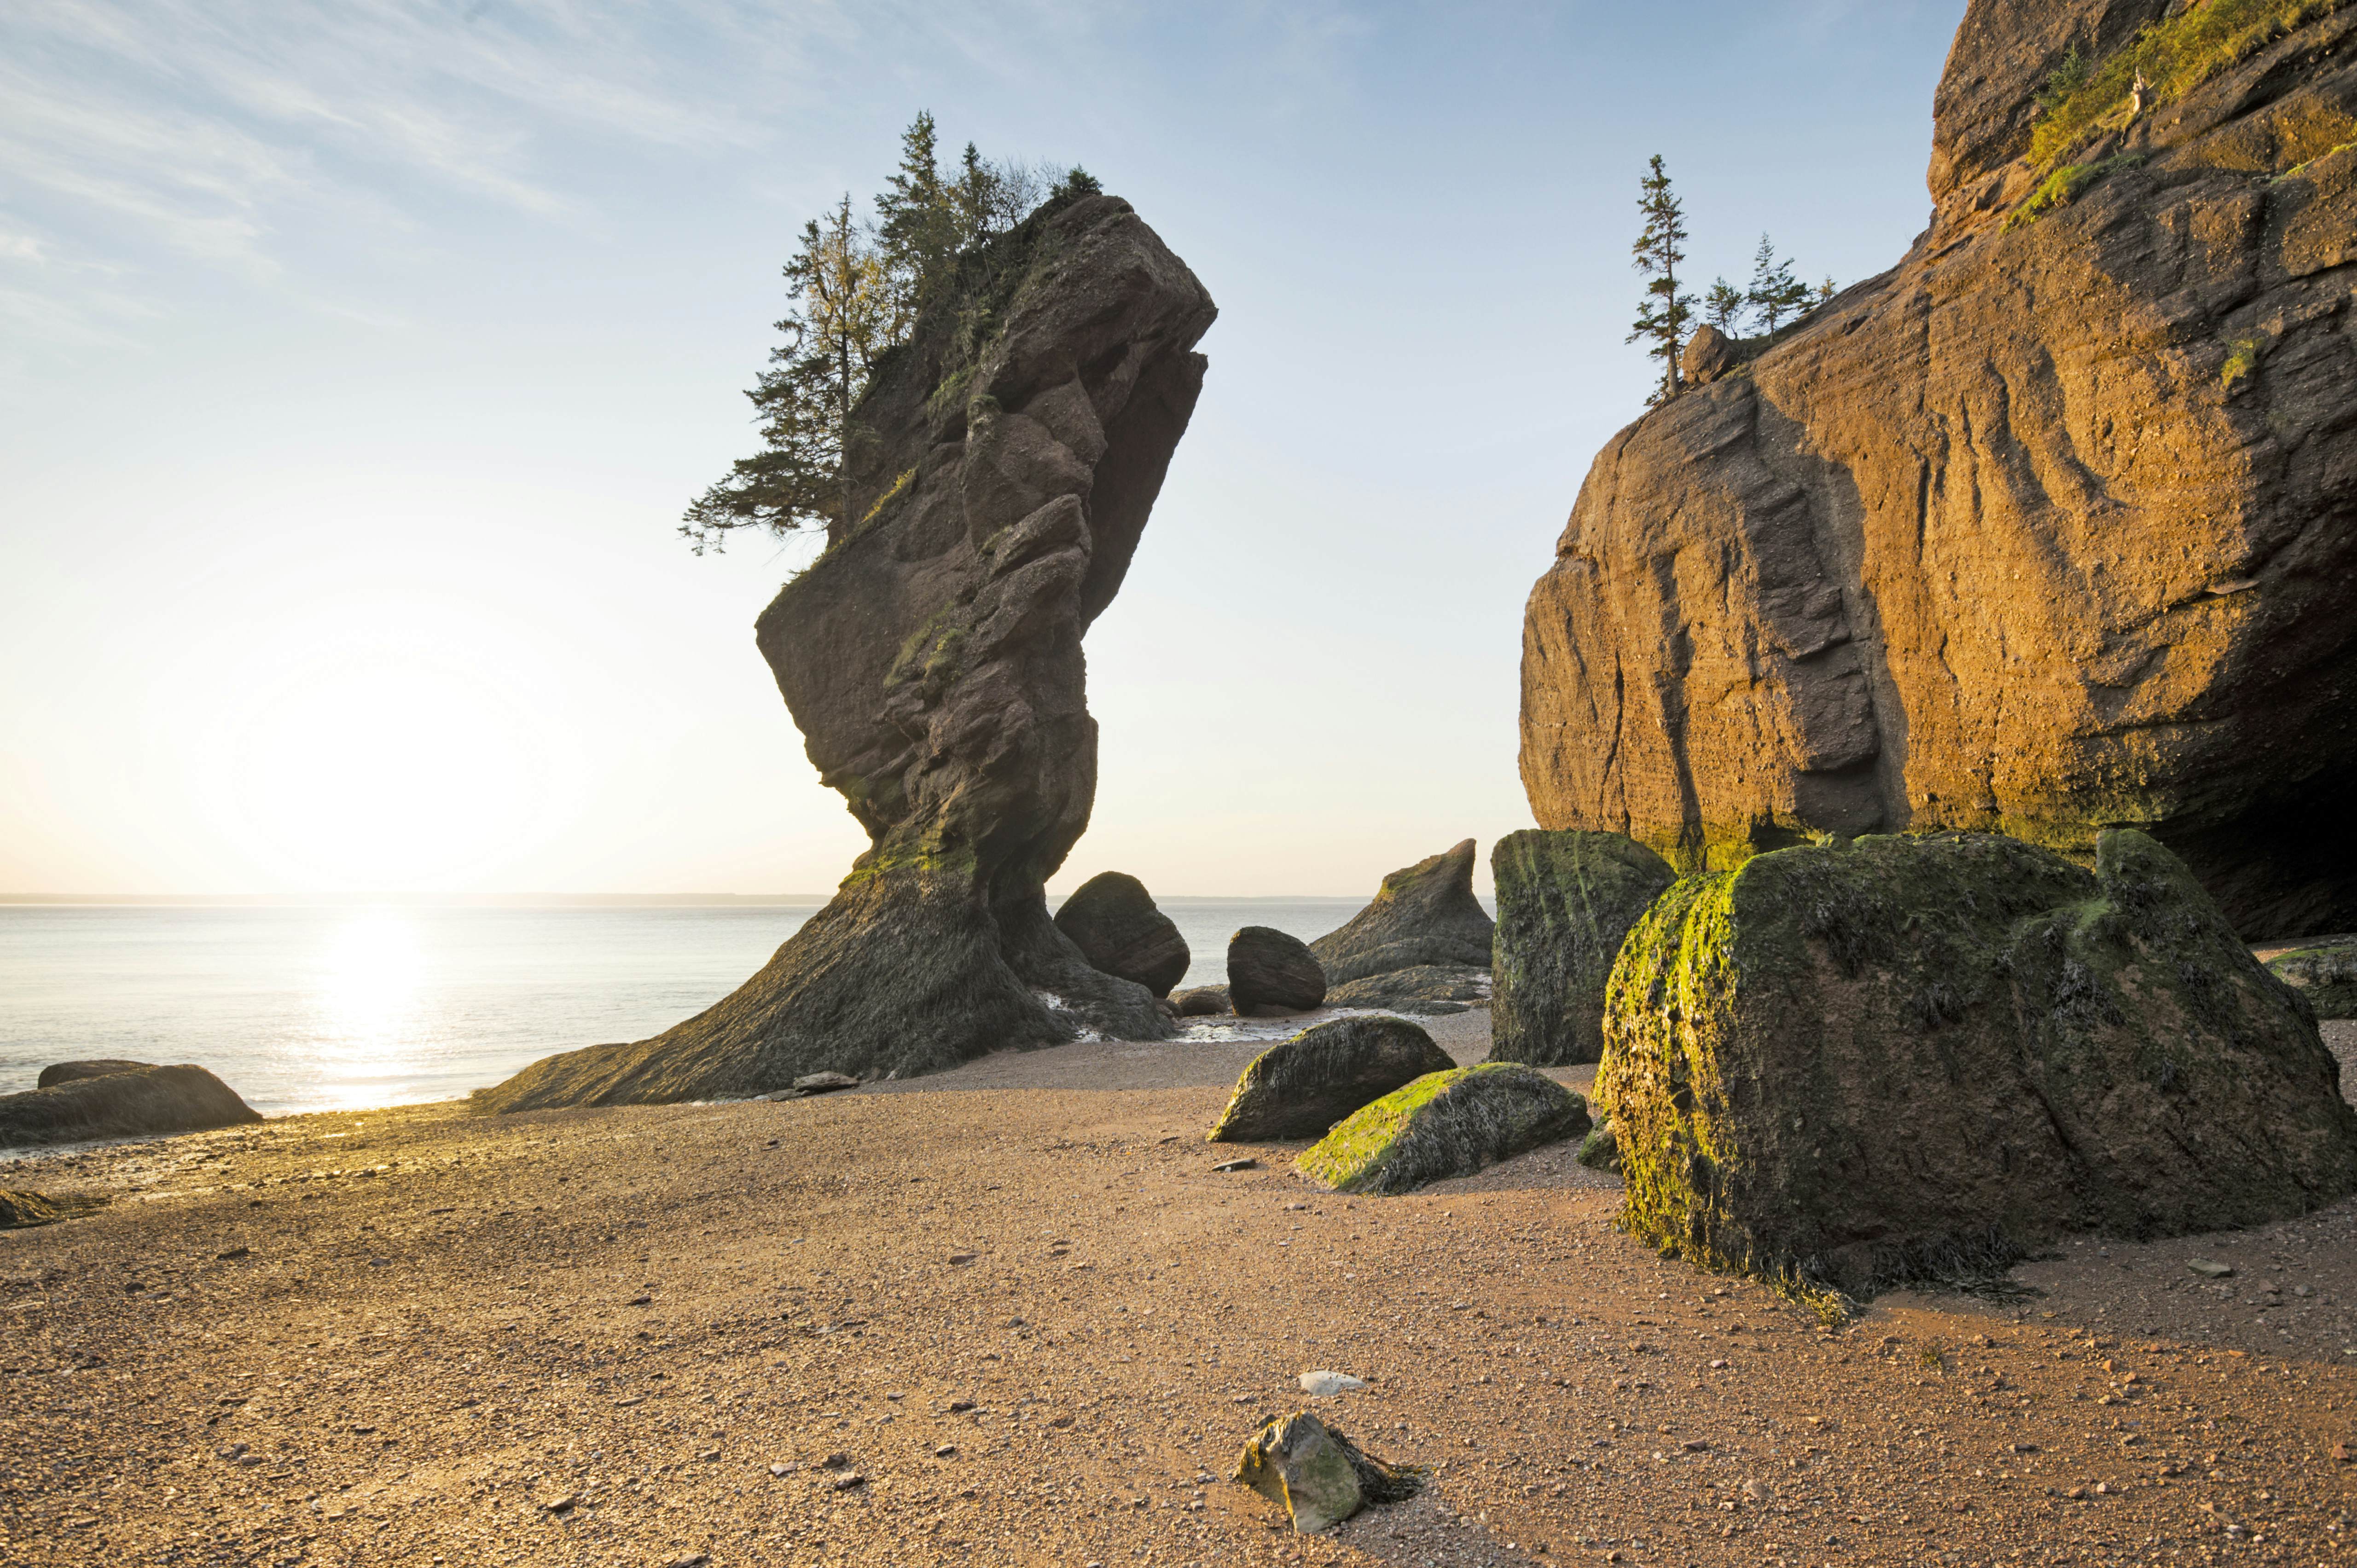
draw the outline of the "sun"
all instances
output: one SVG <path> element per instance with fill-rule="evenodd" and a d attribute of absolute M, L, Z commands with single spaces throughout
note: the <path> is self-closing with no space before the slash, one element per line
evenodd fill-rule
<path fill-rule="evenodd" d="M 501 858 L 532 829 L 546 792 L 531 716 L 477 669 L 412 647 L 347 650 L 288 674 L 248 710 L 232 750 L 236 796 L 249 835 L 289 876 L 322 887 L 376 890 L 441 887 Z"/>

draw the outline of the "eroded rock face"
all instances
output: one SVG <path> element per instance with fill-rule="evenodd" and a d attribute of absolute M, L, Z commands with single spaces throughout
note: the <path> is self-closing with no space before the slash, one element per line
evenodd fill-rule
<path fill-rule="evenodd" d="M 1309 948 L 1297 938 L 1273 928 L 1248 925 L 1232 934 L 1227 954 L 1228 998 L 1237 1015 L 1247 1015 L 1265 1008 L 1303 1012 L 1318 1007 L 1325 999 L 1329 981 Z"/>
<path fill-rule="evenodd" d="M 172 1134 L 260 1122 L 264 1119 L 210 1071 L 194 1065 L 139 1066 L 133 1070 L 77 1077 L 35 1090 L 0 1096 L 0 1146 L 26 1145 L 102 1138 Z"/>
<path fill-rule="evenodd" d="M 1492 1058 L 1553 1066 L 1597 1061 L 1602 1054 L 1606 985 L 1625 935 L 1676 877 L 1671 866 L 1650 850 L 1618 833 L 1525 830 L 1498 840 L 1491 859 L 1499 913 L 1492 951 Z"/>
<path fill-rule="evenodd" d="M 1306 1030 L 1262 1053 L 1247 1066 L 1209 1141 L 1257 1142 L 1320 1137 L 1334 1124 L 1362 1107 L 1426 1074 L 1449 1070 L 1457 1065 L 1421 1027 L 1400 1017 L 1361 1016 L 1335 1020 Z"/>
<path fill-rule="evenodd" d="M 1469 838 L 1445 852 L 1385 875 L 1375 898 L 1346 925 L 1309 944 L 1331 984 L 1338 985 L 1367 976 L 1420 965 L 1451 964 L 1484 967 L 1489 963 L 1492 921 L 1472 893 L 1471 882 L 1476 843 Z"/>
<path fill-rule="evenodd" d="M 1620 432 L 1597 459 L 1525 617 L 1522 774 L 1542 826 L 1625 832 L 1691 872 L 1824 834 L 1950 827 L 2007 832 L 2087 863 L 2103 827 L 2144 824 L 2189 863 L 2235 925 L 2253 940 L 2357 927 L 2357 828 L 2339 800 L 2357 746 L 2357 344 L 2349 305 L 2357 213 L 2357 10 L 2316 19 L 2191 91 L 2061 155 L 2087 172 L 2073 199 L 2024 218 L 2048 172 L 2024 161 L 2044 77 L 2074 40 L 2105 53 L 2164 10 L 2163 2 L 1974 0 L 1937 96 L 1932 222 L 1897 268 L 1851 287 L 1754 360 Z"/>
<path fill-rule="evenodd" d="M 834 898 L 735 994 L 658 1037 L 550 1058 L 477 1099 L 489 1111 L 769 1092 L 819 1069 L 873 1078 L 937 1070 L 995 1048 L 1049 1045 L 1086 1028 L 1133 1039 L 1165 1037 L 1170 1026 L 1146 987 L 1095 970 L 1049 918 L 1042 886 L 1086 828 L 1095 781 L 1096 727 L 1085 706 L 1082 636 L 1117 592 L 1200 390 L 1206 361 L 1191 350 L 1216 314 L 1203 287 L 1124 201 L 1100 195 L 1052 205 L 962 260 L 957 288 L 878 369 L 855 419 L 865 430 L 850 464 L 857 524 L 845 531 L 759 617 L 756 637 L 825 783 L 840 791 L 873 842 Z"/>
<path fill-rule="evenodd" d="M 2357 935 L 2343 934 L 2271 957 L 2266 962 L 2270 972 L 2306 998 L 2320 1019 L 2357 1018 Z"/>
<path fill-rule="evenodd" d="M 1583 1097 L 1523 1064 L 1487 1062 L 1476 1066 L 1427 1075 L 1365 1106 L 1339 1124 L 1295 1162 L 1299 1170 L 1341 1191 L 1396 1195 L 1438 1180 L 1469 1175 L 1551 1142 L 1587 1133 L 1592 1123 Z"/>
<path fill-rule="evenodd" d="M 1629 1192 L 1623 1228 L 1708 1267 L 1820 1283 L 1860 1297 L 1896 1283 L 2006 1263 L 2068 1231 L 2147 1237 L 2244 1226 L 2306 1212 L 2357 1190 L 2357 1122 L 2310 1014 L 2253 958 L 2184 866 L 2147 834 L 2126 829 L 2103 835 L 2093 875 L 2044 850 L 1996 835 L 1869 836 L 1846 847 L 1787 849 L 1674 885 L 1628 938 L 1611 979 L 1597 1102 L 1609 1116 Z"/>
<path fill-rule="evenodd" d="M 1175 923 L 1158 910 L 1141 881 L 1125 874 L 1108 871 L 1090 879 L 1074 891 L 1055 914 L 1055 924 L 1096 970 L 1144 985 L 1157 997 L 1166 997 L 1189 969 L 1191 954 Z"/>

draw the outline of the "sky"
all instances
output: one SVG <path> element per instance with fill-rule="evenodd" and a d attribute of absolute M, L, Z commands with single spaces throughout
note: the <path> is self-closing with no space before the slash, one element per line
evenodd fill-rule
<path fill-rule="evenodd" d="M 1166 896 L 1370 895 L 1385 870 L 1532 824 L 1515 767 L 1521 613 L 1598 448 L 1641 411 L 1651 371 L 1625 337 L 1641 284 L 1628 263 L 1639 175 L 1660 152 L 1685 203 L 1695 281 L 1744 277 L 1763 229 L 1809 277 L 1851 283 L 1892 264 L 1928 219 L 1929 102 L 1963 0 L 1387 5 L 902 0 L 44 0 L 0 6 L 0 894 L 824 893 L 866 841 L 815 773 L 752 640 L 752 620 L 812 545 L 752 539 L 698 559 L 674 532 L 683 505 L 756 445 L 745 400 L 784 304 L 780 270 L 803 221 L 839 195 L 880 188 L 920 108 L 952 146 L 1091 169 L 1187 260 L 1220 305 L 1204 392 L 1123 591 L 1086 645 L 1102 751 L 1094 820 L 1050 891 L 1120 868 Z"/>

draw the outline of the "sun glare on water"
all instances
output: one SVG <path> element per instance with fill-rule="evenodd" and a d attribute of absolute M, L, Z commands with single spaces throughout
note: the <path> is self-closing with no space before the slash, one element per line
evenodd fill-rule
<path fill-rule="evenodd" d="M 426 962 L 414 925 L 395 910 L 364 910 L 343 918 L 331 930 L 321 951 L 316 980 L 316 1087 L 325 1098 L 337 1104 L 366 1104 L 382 1098 L 371 1087 L 400 1075 L 417 1049 L 418 1002 Z"/>

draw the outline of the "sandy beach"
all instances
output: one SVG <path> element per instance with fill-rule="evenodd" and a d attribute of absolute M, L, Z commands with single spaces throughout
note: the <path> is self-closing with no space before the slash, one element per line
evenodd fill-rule
<path fill-rule="evenodd" d="M 2086 1242 L 2020 1269 L 2021 1298 L 1890 1296 L 1837 1332 L 1749 1283 L 1702 1275 L 1615 1232 L 1616 1186 L 1553 1148 L 1404 1198 L 1340 1198 L 1292 1174 L 1292 1146 L 1206 1146 L 1200 1138 L 1256 1043 L 1080 1044 L 806 1101 L 472 1116 L 461 1103 L 276 1120 L 259 1127 L 17 1163 L 0 1180 L 104 1203 L 59 1225 L 0 1234 L 0 1558 L 13 1563 L 2349 1563 L 2357 1462 L 2357 1200 L 2255 1232 L 2143 1244 Z M 1372 1386 L 1314 1406 L 1383 1458 L 1431 1470 L 1426 1495 L 1308 1539 L 1226 1475 L 1259 1420 L 1308 1403 L 1294 1380 L 1317 1368 L 1357 1374 Z M 1460 1062 L 1487 1054 L 1484 1012 L 1435 1025 Z M 2357 1029 L 2328 1027 L 2346 1064 Z"/>

